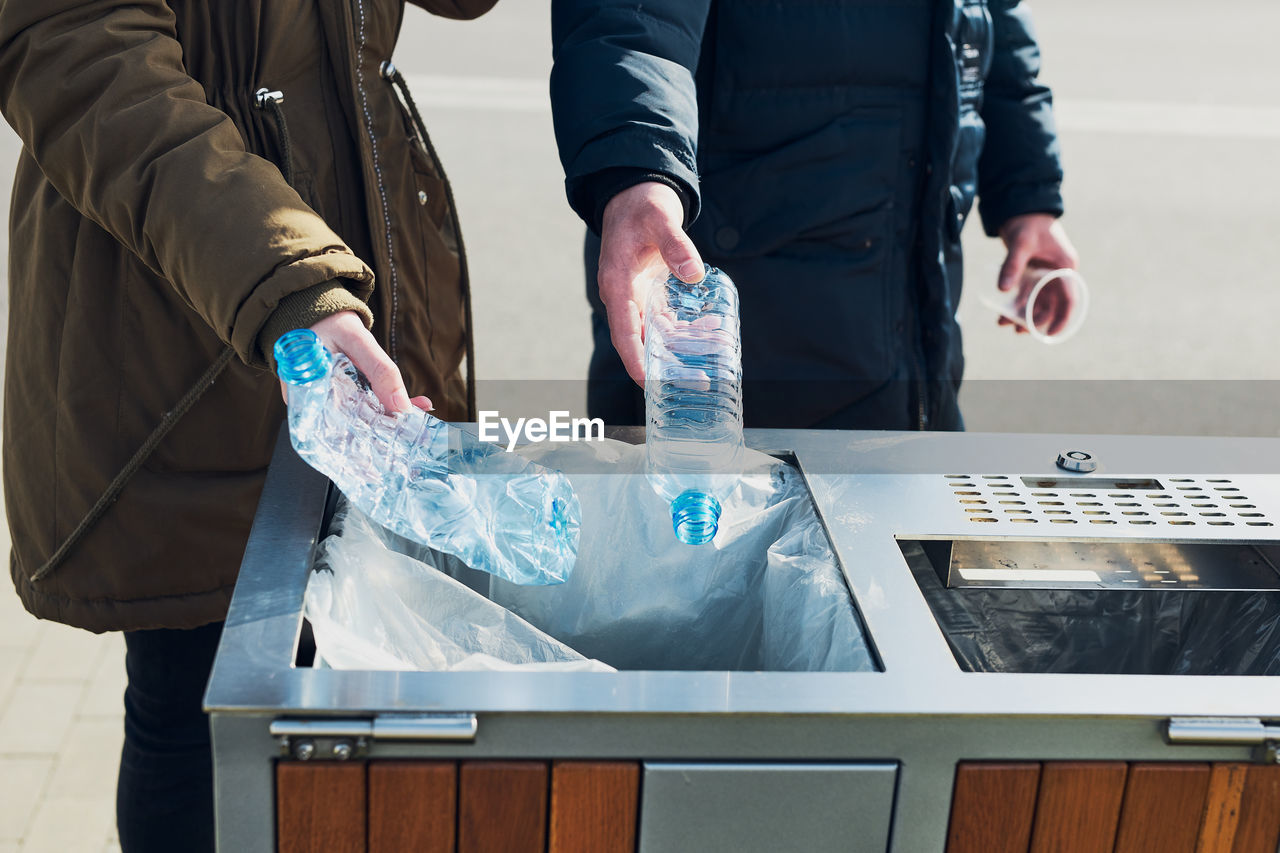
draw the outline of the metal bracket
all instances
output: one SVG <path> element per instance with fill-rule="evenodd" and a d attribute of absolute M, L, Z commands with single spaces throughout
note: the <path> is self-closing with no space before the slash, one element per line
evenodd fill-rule
<path fill-rule="evenodd" d="M 1234 745 L 1255 746 L 1255 760 L 1268 764 L 1280 764 L 1280 724 L 1268 723 L 1259 718 L 1172 717 L 1167 723 L 1166 740 L 1171 744 Z"/>
<path fill-rule="evenodd" d="M 366 738 L 346 738 L 279 736 L 281 757 L 305 761 L 316 761 L 331 760 L 342 761 L 366 757 L 368 752 L 368 742 Z"/>
<path fill-rule="evenodd" d="M 282 756 L 304 761 L 317 760 L 345 760 L 367 757 L 372 741 L 459 742 L 474 742 L 478 728 L 476 714 L 381 714 L 369 719 L 323 719 L 315 720 L 281 719 L 271 721 L 269 732 L 279 742 Z"/>

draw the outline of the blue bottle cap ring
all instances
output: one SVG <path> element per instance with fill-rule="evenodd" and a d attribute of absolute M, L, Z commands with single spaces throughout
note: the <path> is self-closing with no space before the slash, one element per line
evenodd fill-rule
<path fill-rule="evenodd" d="M 282 335 L 274 344 L 274 353 L 277 364 L 277 372 L 280 378 L 289 384 L 300 385 L 309 383 L 325 376 L 329 373 L 332 365 L 332 357 L 315 333 L 309 329 L 297 329 Z"/>
<path fill-rule="evenodd" d="M 692 490 L 681 494 L 671 503 L 673 530 L 678 540 L 686 544 L 699 545 L 712 541 L 718 530 L 718 522 L 722 509 L 718 499 L 703 492 Z"/>

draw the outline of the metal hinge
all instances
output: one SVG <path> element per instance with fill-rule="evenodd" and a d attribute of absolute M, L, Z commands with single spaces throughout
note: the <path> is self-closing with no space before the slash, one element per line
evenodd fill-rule
<path fill-rule="evenodd" d="M 1170 744 L 1245 745 L 1257 747 L 1256 756 L 1259 761 L 1270 764 L 1280 764 L 1280 724 L 1264 722 L 1261 718 L 1173 717 L 1167 723 L 1166 739 Z"/>
<path fill-rule="evenodd" d="M 362 719 L 322 719 L 316 720 L 280 719 L 271 721 L 269 732 L 279 742 L 282 756 L 302 760 L 334 760 L 343 761 L 367 756 L 372 741 L 457 742 L 474 742 L 478 727 L 476 714 L 384 714 Z"/>

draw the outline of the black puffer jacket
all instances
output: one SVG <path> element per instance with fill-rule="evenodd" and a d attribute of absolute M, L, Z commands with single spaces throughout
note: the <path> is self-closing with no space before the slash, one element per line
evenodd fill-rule
<path fill-rule="evenodd" d="M 1060 163 L 1049 90 L 1037 81 L 1040 59 L 1026 5 L 1016 0 L 787 0 L 553 0 L 554 69 L 551 84 L 555 126 L 571 205 L 593 227 L 622 170 L 662 175 L 684 191 L 694 240 L 707 261 L 729 271 L 741 292 L 748 425 L 955 429 L 961 425 L 956 396 L 964 364 L 955 314 L 963 278 L 959 234 L 976 196 L 988 234 L 1018 213 L 1062 213 Z"/>

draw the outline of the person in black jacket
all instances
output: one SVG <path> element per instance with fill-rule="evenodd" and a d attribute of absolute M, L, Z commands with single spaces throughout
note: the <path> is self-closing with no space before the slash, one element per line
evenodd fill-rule
<path fill-rule="evenodd" d="M 701 278 L 703 260 L 726 270 L 739 286 L 742 320 L 745 421 L 750 426 L 918 429 L 962 429 L 957 395 L 963 370 L 960 330 L 955 318 L 962 283 L 961 230 L 976 197 L 987 234 L 1002 237 L 1009 251 L 998 284 L 1005 291 L 1021 286 L 1027 266 L 1077 267 L 1077 256 L 1060 224 L 1062 172 L 1049 90 L 1037 80 L 1041 60 L 1027 8 L 1020 0 L 920 0 L 893 3 L 703 0 L 553 0 L 552 112 L 570 205 L 589 225 L 585 258 L 595 346 L 589 374 L 588 412 L 613 423 L 643 423 L 641 335 L 644 296 L 654 280 L 672 272 L 689 282 Z"/>

